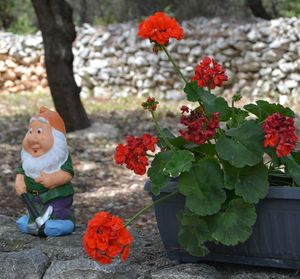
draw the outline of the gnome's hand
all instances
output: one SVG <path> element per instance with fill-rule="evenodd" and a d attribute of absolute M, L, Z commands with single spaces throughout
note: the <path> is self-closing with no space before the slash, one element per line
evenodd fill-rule
<path fill-rule="evenodd" d="M 36 182 L 43 185 L 44 187 L 49 189 L 53 188 L 55 184 L 54 180 L 54 176 L 53 178 L 52 174 L 48 174 L 44 172 L 41 172 L 39 177 L 36 178 L 35 181 Z"/>
<path fill-rule="evenodd" d="M 16 194 L 20 196 L 24 193 L 26 193 L 26 185 L 24 179 L 24 175 L 20 174 L 17 174 L 15 184 Z"/>

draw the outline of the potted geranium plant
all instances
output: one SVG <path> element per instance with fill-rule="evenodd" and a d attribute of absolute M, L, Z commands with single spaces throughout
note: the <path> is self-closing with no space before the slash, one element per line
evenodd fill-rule
<path fill-rule="evenodd" d="M 229 102 L 221 96 L 215 96 L 212 92 L 215 87 L 223 85 L 228 79 L 224 69 L 212 57 L 205 57 L 195 68 L 195 74 L 190 80 L 184 76 L 166 48 L 171 37 L 180 40 L 184 38 L 184 31 L 176 21 L 162 12 L 158 12 L 144 20 L 139 26 L 139 36 L 152 42 L 154 52 L 164 51 L 185 84 L 183 91 L 191 105 L 181 106 L 181 129 L 174 133 L 161 127 L 156 116 L 158 102 L 150 96 L 141 106 L 150 112 L 157 129 L 157 135 L 127 136 L 125 144 L 119 144 L 116 149 L 115 160 L 117 164 L 124 164 L 138 175 L 143 175 L 147 172 L 150 181 L 145 185 L 153 194 L 154 203 L 138 212 L 128 223 L 118 227 L 124 236 L 117 242 L 104 233 L 104 227 L 117 234 L 111 228 L 111 219 L 105 227 L 102 218 L 100 231 L 96 221 L 91 221 L 94 226 L 94 234 L 88 228 L 85 238 L 85 246 L 89 251 L 89 255 L 98 254 L 106 257 L 108 249 L 115 244 L 117 248 L 111 254 L 109 261 L 121 252 L 123 260 L 128 256 L 131 239 L 125 227 L 151 206 L 156 205 L 158 224 L 169 257 L 185 261 L 207 259 L 286 267 L 300 267 L 300 246 L 296 236 L 295 240 L 284 232 L 300 232 L 300 222 L 296 222 L 300 212 L 300 194 L 297 188 L 300 184 L 300 153 L 295 151 L 298 139 L 294 122 L 295 114 L 291 109 L 261 100 L 238 109 L 235 104 L 242 98 L 238 93 Z M 106 241 L 100 250 L 93 238 L 95 235 Z M 255 233 L 263 235 L 253 240 L 253 225 Z M 284 195 L 283 212 L 279 207 L 283 205 L 279 200 Z M 245 246 L 238 245 L 250 239 L 250 244 Z M 251 255 L 251 261 L 244 261 L 247 255 Z M 276 222 L 282 230 L 277 232 Z M 265 206 L 260 200 L 268 200 Z M 279 214 L 270 216 L 272 211 Z M 152 161 L 148 169 L 149 157 Z M 278 251 L 285 245 L 284 251 Z M 232 249 L 225 246 L 237 246 Z M 279 185 L 276 189 L 271 185 Z M 280 215 L 285 221 L 279 220 Z M 280 262 L 281 256 L 286 257 Z"/>

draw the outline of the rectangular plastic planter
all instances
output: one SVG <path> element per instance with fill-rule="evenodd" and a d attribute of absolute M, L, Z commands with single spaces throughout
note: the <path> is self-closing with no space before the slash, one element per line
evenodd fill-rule
<path fill-rule="evenodd" d="M 261 201 L 257 206 L 257 221 L 253 228 L 252 236 L 244 243 L 233 247 L 229 246 L 218 245 L 211 243 L 208 246 L 211 252 L 205 257 L 193 257 L 179 246 L 178 239 L 179 224 L 175 214 L 184 207 L 185 197 L 179 194 L 156 206 L 155 210 L 159 231 L 168 256 L 172 260 L 176 260 L 182 262 L 189 262 L 212 261 L 274 267 L 300 269 L 300 189 L 283 186 L 271 187 L 267 197 Z M 177 182 L 171 182 L 169 186 L 157 197 L 152 195 L 153 201 L 173 191 L 176 187 Z M 145 183 L 145 190 L 150 192 L 150 182 Z"/>

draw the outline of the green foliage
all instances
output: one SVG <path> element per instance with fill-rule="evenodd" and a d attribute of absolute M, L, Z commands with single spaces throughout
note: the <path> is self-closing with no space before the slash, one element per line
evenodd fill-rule
<path fill-rule="evenodd" d="M 292 155 L 288 155 L 290 156 L 283 157 L 281 158 L 281 162 L 286 165 L 288 172 L 291 176 L 293 178 L 294 182 L 297 186 L 300 186 L 300 168 L 299 164 Z"/>
<path fill-rule="evenodd" d="M 213 238 L 217 241 L 225 245 L 235 245 L 248 239 L 252 232 L 252 227 L 256 221 L 256 217 L 255 206 L 247 203 L 241 199 L 234 199 L 230 201 L 226 210 L 220 212 L 211 218 L 209 226 Z"/>
<path fill-rule="evenodd" d="M 192 162 L 194 161 L 194 154 L 191 152 L 187 150 L 170 150 L 171 154 L 171 158 L 168 161 L 163 170 L 163 173 L 171 177 L 176 177 L 180 175 L 181 173 L 186 172 L 190 170 L 192 166 Z"/>
<path fill-rule="evenodd" d="M 267 195 L 269 183 L 268 182 L 268 169 L 262 162 L 255 166 L 242 168 L 240 169 L 232 167 L 230 164 L 223 162 L 225 183 L 227 189 L 234 189 L 236 194 L 242 197 L 245 202 L 252 203 L 256 203 Z M 253 179 L 255 176 L 255 180 Z"/>
<path fill-rule="evenodd" d="M 221 97 L 217 97 L 201 87 L 197 87 L 197 82 L 195 81 L 196 82 L 191 82 L 186 84 L 184 91 L 187 95 L 187 99 L 192 102 L 201 102 L 204 106 L 205 111 L 208 115 L 212 115 L 213 112 L 219 112 L 219 118 L 221 121 L 225 121 L 229 119 L 231 114 L 231 110 L 228 105 L 225 99 Z"/>
<path fill-rule="evenodd" d="M 19 1 L 15 0 L 0 0 L 0 27 L 7 29 L 7 31 L 19 34 L 30 34 L 36 32 L 37 28 L 36 27 L 36 19 L 32 5 L 30 0 L 23 0 L 21 6 Z"/>
<path fill-rule="evenodd" d="M 225 191 L 223 189 L 223 173 L 217 160 L 209 157 L 205 157 L 200 161 L 197 162 L 189 172 L 182 173 L 179 178 L 179 190 L 182 194 L 186 195 L 186 207 L 191 211 L 201 216 L 214 214 L 219 211 L 223 202 L 225 201 L 226 197 Z"/>
<path fill-rule="evenodd" d="M 210 239 L 210 232 L 207 224 L 204 218 L 196 215 L 192 213 L 187 210 L 177 213 L 177 217 L 181 224 L 181 226 L 178 237 L 179 241 L 183 248 L 184 248 L 191 254 L 197 256 L 203 256 L 207 254 L 208 250 L 204 244 Z"/>
<path fill-rule="evenodd" d="M 247 166 L 253 166 L 257 164 L 262 160 L 262 156 L 264 152 L 263 143 L 263 131 L 261 126 L 254 120 L 250 120 L 245 122 L 237 128 L 233 128 L 226 131 L 226 136 L 222 135 L 219 139 L 216 144 L 216 150 L 221 159 L 228 161 L 232 165 L 238 168 L 241 168 Z"/>
<path fill-rule="evenodd" d="M 160 145 L 164 150 L 156 154 L 148 173 L 152 183 L 152 191 L 157 195 L 169 182 L 171 177 L 178 176 L 178 191 L 185 196 L 185 210 L 176 216 L 180 222 L 179 241 L 183 248 L 191 254 L 197 256 L 202 256 L 208 253 L 207 243 L 214 242 L 226 245 L 234 245 L 246 241 L 252 233 L 252 227 L 256 220 L 255 205 L 268 194 L 269 186 L 269 171 L 273 172 L 275 176 L 281 174 L 276 170 L 284 165 L 286 172 L 293 179 L 296 186 L 300 185 L 300 153 L 296 152 L 286 157 L 278 158 L 274 148 L 264 148 L 264 135 L 262 124 L 266 117 L 275 113 L 280 113 L 294 118 L 294 114 L 290 109 L 277 104 L 270 104 L 264 101 L 259 101 L 255 104 L 247 105 L 242 109 L 230 108 L 230 113 L 224 118 L 226 123 L 220 127 L 213 141 L 200 145 L 192 143 L 185 143 L 181 136 L 177 137 L 168 130 L 164 128 L 161 141 L 167 140 L 172 146 Z M 229 108 L 228 104 L 219 106 L 217 102 L 218 97 L 213 96 L 210 92 L 203 90 L 198 90 L 192 82 L 184 88 L 188 98 L 200 104 L 197 109 L 207 116 L 216 111 Z M 268 154 L 273 161 L 269 169 L 263 161 L 264 154 Z M 256 119 L 248 118 L 248 112 L 255 115 Z"/>
<path fill-rule="evenodd" d="M 269 14 L 271 14 L 273 18 L 280 17 L 300 17 L 300 2 L 297 0 L 263 0 L 263 4 Z"/>
<path fill-rule="evenodd" d="M 151 190 L 153 194 L 158 195 L 159 194 L 161 189 L 165 187 L 170 180 L 170 177 L 165 174 L 164 171 L 165 167 L 168 163 L 172 157 L 172 152 L 173 151 L 169 150 L 168 151 L 164 151 L 157 154 L 151 164 L 151 167 L 149 168 L 147 173 L 152 183 L 152 185 Z"/>
<path fill-rule="evenodd" d="M 274 148 L 264 148 L 264 133 L 262 125 L 266 118 L 275 113 L 280 113 L 290 117 L 295 117 L 293 111 L 278 104 L 273 104 L 263 101 L 259 101 L 255 104 L 247 105 L 242 109 L 230 108 L 224 98 L 219 104 L 220 97 L 216 97 L 206 90 L 196 88 L 194 83 L 190 83 L 184 88 L 188 99 L 199 104 L 196 109 L 208 117 L 215 111 L 225 111 L 223 119 L 226 123 L 220 127 L 212 142 L 199 145 L 192 143 L 186 143 L 181 136 L 177 137 L 166 129 L 162 130 L 164 137 L 160 138 L 161 143 L 167 139 L 172 148 L 166 144 L 160 145 L 164 150 L 156 155 L 147 174 L 152 182 L 152 191 L 157 195 L 169 182 L 171 177 L 178 176 L 178 191 L 185 196 L 185 210 L 176 216 L 180 222 L 179 241 L 183 248 L 191 254 L 197 256 L 202 256 L 208 253 L 207 244 L 212 241 L 226 245 L 234 245 L 246 241 L 251 234 L 253 225 L 256 220 L 255 205 L 268 194 L 269 186 L 269 171 L 273 172 L 275 176 L 280 175 L 283 164 L 287 174 L 292 177 L 295 185 L 300 187 L 300 152 L 295 152 L 286 157 L 278 158 Z M 268 154 L 274 163 L 268 168 L 263 161 L 264 154 Z M 255 115 L 256 119 L 247 117 L 249 112 Z"/>
<path fill-rule="evenodd" d="M 267 116 L 276 112 L 277 112 L 283 115 L 294 118 L 295 114 L 291 109 L 283 107 L 282 105 L 278 104 L 271 104 L 266 101 L 262 100 L 260 100 L 256 102 L 256 106 L 255 104 L 249 104 L 244 106 L 245 109 L 258 117 L 258 120 L 261 121 L 265 120 Z"/>

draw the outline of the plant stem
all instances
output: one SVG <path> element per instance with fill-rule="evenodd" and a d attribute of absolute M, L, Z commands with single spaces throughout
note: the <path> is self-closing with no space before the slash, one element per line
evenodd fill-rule
<path fill-rule="evenodd" d="M 134 215 L 130 220 L 126 222 L 125 227 L 129 226 L 132 222 L 136 220 L 139 216 L 146 212 L 147 210 L 164 201 L 180 193 L 178 192 L 173 192 L 153 202 L 147 206 L 143 208 Z"/>
<path fill-rule="evenodd" d="M 151 157 L 156 157 L 154 155 L 146 153 L 146 156 Z"/>
<path fill-rule="evenodd" d="M 184 75 L 182 73 L 179 67 L 174 60 L 164 45 L 161 45 L 162 50 L 163 49 L 167 56 L 169 60 L 172 64 L 177 73 L 183 80 L 187 85 L 188 81 Z"/>
<path fill-rule="evenodd" d="M 159 134 L 163 139 L 166 145 L 171 149 L 173 149 L 173 147 L 167 139 L 164 134 L 161 128 L 160 127 L 158 122 L 153 111 L 151 111 L 151 114 L 156 128 Z"/>

